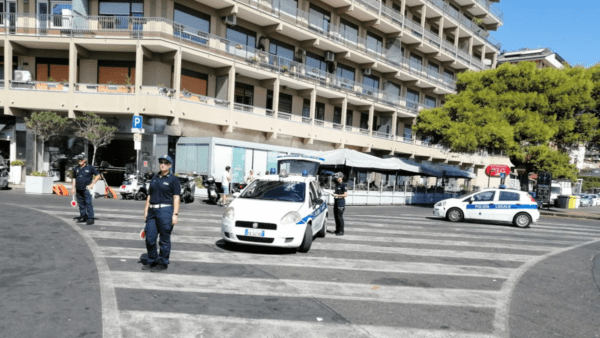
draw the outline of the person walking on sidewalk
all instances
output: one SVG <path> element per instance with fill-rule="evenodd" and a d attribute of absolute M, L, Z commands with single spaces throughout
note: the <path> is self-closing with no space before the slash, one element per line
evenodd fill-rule
<path fill-rule="evenodd" d="M 77 156 L 78 166 L 73 169 L 73 173 L 74 179 L 72 183 L 72 194 L 76 194 L 80 213 L 80 217 L 74 219 L 76 219 L 78 223 L 86 222 L 87 225 L 94 225 L 94 214 L 92 202 L 92 196 L 91 192 L 94 186 L 100 177 L 98 171 L 92 166 L 87 164 L 87 158 L 82 155 Z"/>
<path fill-rule="evenodd" d="M 344 236 L 344 224 L 343 213 L 345 209 L 345 197 L 347 197 L 347 193 L 346 184 L 342 182 L 344 176 L 342 172 L 335 173 L 336 182 L 336 186 L 334 192 L 334 215 L 336 226 L 336 230 L 335 232 L 336 236 Z"/>
<path fill-rule="evenodd" d="M 147 263 L 143 265 L 142 270 L 150 270 L 154 272 L 164 271 L 168 268 L 170 252 L 171 252 L 171 234 L 174 227 L 178 222 L 178 215 L 180 204 L 181 186 L 179 178 L 169 171 L 173 162 L 171 156 L 165 155 L 159 158 L 159 162 L 160 172 L 154 175 L 150 184 L 144 212 L 144 218 L 146 222 L 145 229 L 145 239 L 148 256 Z M 160 233 L 160 253 L 157 253 L 157 238 Z"/>
<path fill-rule="evenodd" d="M 223 194 L 221 204 L 221 206 L 226 206 L 227 204 L 227 196 L 229 193 L 229 184 L 231 180 L 230 166 L 226 166 L 224 171 L 222 175 L 222 182 Z"/>

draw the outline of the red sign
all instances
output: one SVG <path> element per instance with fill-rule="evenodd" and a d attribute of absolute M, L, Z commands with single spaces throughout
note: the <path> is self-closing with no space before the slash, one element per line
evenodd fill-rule
<path fill-rule="evenodd" d="M 490 166 L 486 167 L 485 173 L 489 176 L 495 177 L 496 176 L 501 176 L 499 175 L 503 173 L 509 176 L 510 172 L 510 167 L 506 165 L 488 165 Z"/>
<path fill-rule="evenodd" d="M 143 164 L 144 167 L 147 167 L 148 166 L 148 162 L 146 161 L 144 161 Z"/>

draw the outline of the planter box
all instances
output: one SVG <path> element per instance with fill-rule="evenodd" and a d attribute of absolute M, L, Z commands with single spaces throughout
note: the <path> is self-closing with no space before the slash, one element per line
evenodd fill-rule
<path fill-rule="evenodd" d="M 10 180 L 13 184 L 17 185 L 21 184 L 22 172 L 22 170 L 23 166 L 12 166 L 11 164 L 10 169 Z"/>
<path fill-rule="evenodd" d="M 28 176 L 26 176 L 25 189 L 26 194 L 52 194 L 53 181 L 53 177 Z"/>

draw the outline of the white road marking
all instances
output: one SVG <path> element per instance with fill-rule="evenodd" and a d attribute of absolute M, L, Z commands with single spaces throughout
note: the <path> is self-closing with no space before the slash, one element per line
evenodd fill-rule
<path fill-rule="evenodd" d="M 509 277 L 514 269 L 502 268 L 422 263 L 364 260 L 311 257 L 305 257 L 301 260 L 291 256 L 279 256 L 229 252 L 225 255 L 218 252 L 175 251 L 171 253 L 170 259 L 174 261 L 215 264 L 263 265 L 268 266 L 300 267 L 309 268 L 345 270 L 368 271 L 395 273 L 480 277 L 505 279 Z M 114 247 L 105 247 L 101 249 L 105 257 L 136 259 L 142 254 L 147 252 L 144 248 L 137 249 Z"/>
<path fill-rule="evenodd" d="M 286 320 L 256 319 L 220 316 L 196 315 L 181 313 L 130 311 L 121 311 L 121 321 L 124 334 L 129 337 L 191 337 L 202 338 L 225 337 L 264 338 L 280 338 L 284 336 L 288 338 L 365 338 L 382 337 L 395 338 L 401 337 L 420 338 L 493 338 L 493 335 L 447 330 L 428 330 L 383 326 L 344 324 L 333 323 L 325 321 L 321 322 L 313 322 Z"/>
<path fill-rule="evenodd" d="M 494 308 L 498 291 L 409 287 L 380 285 L 377 289 L 373 290 L 373 285 L 367 284 L 309 281 L 286 279 L 258 279 L 237 277 L 237 278 L 211 276 L 164 274 L 155 274 L 144 272 L 120 272 L 112 271 L 113 287 L 141 290 L 169 291 L 203 293 L 212 293 L 228 295 L 243 295 L 281 297 L 293 297 L 358 301 L 372 301 L 401 304 L 414 304 L 448 306 L 462 306 L 482 308 Z"/>

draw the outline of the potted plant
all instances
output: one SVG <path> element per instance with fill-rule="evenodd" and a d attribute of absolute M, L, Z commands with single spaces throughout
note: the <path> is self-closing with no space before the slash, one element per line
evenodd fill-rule
<path fill-rule="evenodd" d="M 68 93 L 69 87 L 68 89 L 69 85 L 68 87 L 69 84 L 67 79 L 63 79 L 62 82 L 62 87 L 63 91 L 67 91 Z"/>
<path fill-rule="evenodd" d="M 25 162 L 20 160 L 17 160 L 10 162 L 10 179 L 13 184 L 21 184 L 22 180 L 21 181 L 22 173 L 22 169 L 25 165 Z"/>
<path fill-rule="evenodd" d="M 181 92 L 182 97 L 186 98 L 190 98 L 191 96 L 191 94 L 185 87 Z"/>
<path fill-rule="evenodd" d="M 281 68 L 282 72 L 284 72 L 284 73 L 288 71 L 288 67 L 287 65 L 283 65 Z"/>
<path fill-rule="evenodd" d="M 257 63 L 258 61 L 258 57 L 254 56 L 252 57 L 250 58 L 252 59 L 250 59 L 252 63 Z"/>
<path fill-rule="evenodd" d="M 125 75 L 125 79 L 126 91 L 128 93 L 132 93 L 134 88 L 133 85 L 131 78 L 131 77 L 126 74 Z"/>
<path fill-rule="evenodd" d="M 45 171 L 39 172 L 35 171 L 28 175 L 27 178 L 25 188 L 25 192 L 28 194 L 52 194 L 53 177 L 49 177 Z"/>

